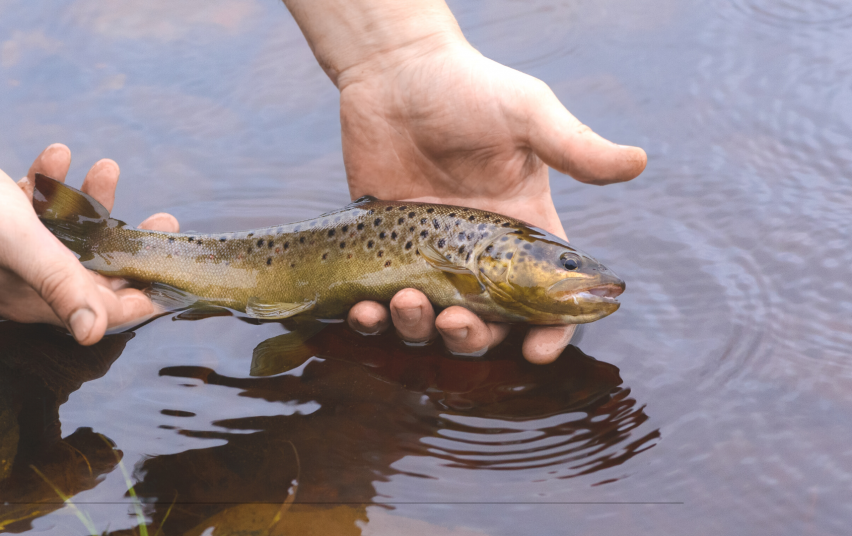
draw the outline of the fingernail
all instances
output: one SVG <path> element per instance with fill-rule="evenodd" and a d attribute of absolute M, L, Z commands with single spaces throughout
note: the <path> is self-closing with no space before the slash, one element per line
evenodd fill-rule
<path fill-rule="evenodd" d="M 397 313 L 400 319 L 406 324 L 411 325 L 415 324 L 420 321 L 422 316 L 422 312 L 420 307 L 415 307 L 413 308 L 398 309 Z"/>
<path fill-rule="evenodd" d="M 69 320 L 69 328 L 75 338 L 78 342 L 86 339 L 94 327 L 95 319 L 94 313 L 89 308 L 81 308 L 73 313 Z"/>
<path fill-rule="evenodd" d="M 453 339 L 461 341 L 467 338 L 469 330 L 466 326 L 462 328 L 452 329 L 446 330 L 442 330 L 442 336 L 449 337 Z"/>

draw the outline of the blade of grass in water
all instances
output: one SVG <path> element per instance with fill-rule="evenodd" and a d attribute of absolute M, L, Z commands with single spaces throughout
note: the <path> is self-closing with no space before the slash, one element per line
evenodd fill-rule
<path fill-rule="evenodd" d="M 94 523 L 90 517 L 79 509 L 72 501 L 71 497 L 67 496 L 35 466 L 30 465 L 30 468 L 51 487 L 58 496 L 63 500 L 65 504 L 71 507 L 77 517 L 89 532 L 90 536 L 98 536 L 98 533 Z"/>

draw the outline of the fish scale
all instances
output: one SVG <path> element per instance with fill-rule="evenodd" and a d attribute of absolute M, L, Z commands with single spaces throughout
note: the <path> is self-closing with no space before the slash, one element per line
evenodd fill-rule
<path fill-rule="evenodd" d="M 608 299 L 585 311 L 568 312 L 563 305 L 569 299 L 546 296 L 548 288 L 570 279 L 575 284 L 574 297 L 584 289 L 624 285 L 604 267 L 556 237 L 513 218 L 471 208 L 446 205 L 379 200 L 366 196 L 339 210 L 309 220 L 244 232 L 211 234 L 168 233 L 136 229 L 112 218 L 95 200 L 74 189 L 42 176 L 36 178 L 35 207 L 45 225 L 79 256 L 83 265 L 101 274 L 163 284 L 193 295 L 198 301 L 242 311 L 259 318 L 282 318 L 302 313 L 325 319 L 343 318 L 354 304 L 365 299 L 388 303 L 397 291 L 412 287 L 424 292 L 438 308 L 461 304 L 488 320 L 557 324 L 591 321 L 615 310 Z M 585 269 L 570 271 L 560 264 L 560 255 L 571 255 L 584 262 Z M 552 311 L 524 301 L 525 296 L 541 295 Z"/>

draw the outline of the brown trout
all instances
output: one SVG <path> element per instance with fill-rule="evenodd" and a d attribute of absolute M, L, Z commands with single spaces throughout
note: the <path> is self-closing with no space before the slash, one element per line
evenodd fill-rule
<path fill-rule="evenodd" d="M 109 216 L 108 211 L 90 196 L 47 177 L 36 176 L 34 206 L 44 224 L 77 256 L 85 267 L 104 275 L 163 284 L 191 295 L 195 301 L 230 308 L 259 319 L 284 319 L 298 314 L 320 319 L 342 319 L 359 300 L 387 302 L 401 289 L 414 288 L 423 292 L 439 309 L 459 304 L 489 321 L 551 325 L 588 323 L 613 313 L 620 306 L 616 299 L 626 284 L 603 265 L 552 234 L 506 216 L 470 208 L 417 202 L 383 201 L 366 195 L 341 209 L 309 220 L 249 231 L 209 234 L 178 234 L 135 229 Z"/>

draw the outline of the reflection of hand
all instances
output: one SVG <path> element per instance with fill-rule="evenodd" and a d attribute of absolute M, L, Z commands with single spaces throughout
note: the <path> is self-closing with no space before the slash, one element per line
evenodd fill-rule
<path fill-rule="evenodd" d="M 565 238 L 565 233 L 553 203 L 548 180 L 548 165 L 581 181 L 597 185 L 630 180 L 643 171 L 647 157 L 640 148 L 618 146 L 598 136 L 572 116 L 543 82 L 485 58 L 464 41 L 442 39 L 425 41 L 340 73 L 336 80 L 341 93 L 341 117 L 344 156 L 352 198 L 371 193 L 379 198 L 423 201 L 470 206 L 516 217 Z M 374 302 L 361 302 L 351 310 L 348 322 L 360 332 L 380 332 L 392 322 L 402 339 L 416 342 L 432 338 L 436 328 L 451 351 L 472 354 L 497 344 L 506 336 L 508 325 L 486 323 L 463 307 L 450 307 L 437 316 L 424 294 L 409 288 L 395 295 L 389 310 Z M 529 361 L 543 363 L 554 360 L 570 340 L 576 326 L 532 327 L 522 351 Z"/>
<path fill-rule="evenodd" d="M 127 287 L 125 280 L 104 277 L 85 269 L 69 251 L 41 224 L 32 207 L 34 176 L 38 172 L 64 182 L 72 158 L 69 149 L 61 144 L 54 144 L 45 149 L 36 159 L 25 178 L 16 184 L 0 170 L 0 317 L 25 323 L 49 323 L 67 327 L 81 344 L 90 345 L 100 340 L 108 328 L 127 323 L 154 313 L 153 303 L 141 292 Z M 82 189 L 110 210 L 113 205 L 116 185 L 119 177 L 119 166 L 112 160 L 104 159 L 97 162 L 87 174 Z M 161 213 L 152 216 L 140 224 L 140 228 L 172 232 L 178 232 L 178 222 L 173 216 Z"/>

